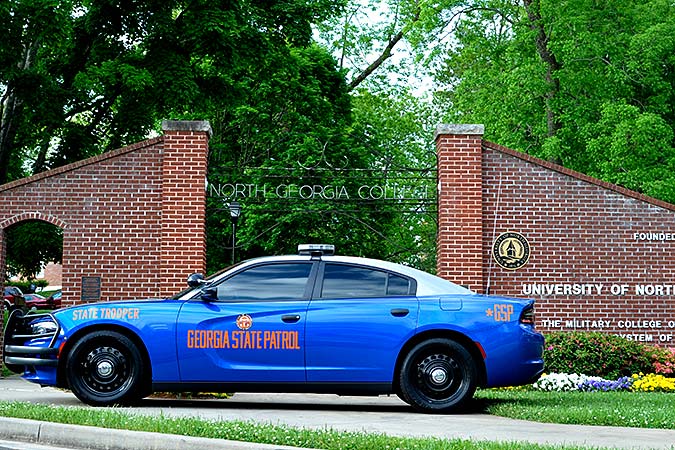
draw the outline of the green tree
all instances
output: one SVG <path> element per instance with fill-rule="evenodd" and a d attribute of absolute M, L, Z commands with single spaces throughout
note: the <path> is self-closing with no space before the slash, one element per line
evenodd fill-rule
<path fill-rule="evenodd" d="M 399 200 L 389 202 L 386 207 L 392 211 L 392 223 L 380 241 L 386 250 L 385 258 L 397 260 L 430 272 L 435 272 L 435 259 L 437 226 L 436 183 L 436 154 L 432 139 L 433 131 L 439 120 L 440 115 L 427 100 L 421 99 L 407 88 L 390 86 L 387 91 L 359 89 L 353 96 L 354 112 L 357 121 L 364 126 L 374 142 L 376 162 L 381 183 L 403 188 Z"/>
<path fill-rule="evenodd" d="M 391 57 L 428 11 L 423 1 L 365 3 L 365 10 L 343 0 L 285 0 L 232 2 L 199 0 L 142 1 L 92 0 L 11 0 L 0 5 L 0 28 L 8 38 L 0 47 L 0 161 L 2 165 L 0 183 L 71 162 L 143 139 L 165 118 L 210 120 L 215 133 L 211 141 L 209 182 L 214 185 L 245 179 L 261 183 L 272 170 L 289 169 L 278 181 L 291 183 L 303 175 L 312 184 L 350 187 L 352 191 L 361 185 L 380 183 L 390 167 L 429 162 L 430 134 L 427 120 L 415 126 L 413 112 L 433 116 L 407 92 L 399 101 L 387 89 L 391 72 L 406 78 L 412 65 Z M 433 222 L 412 219 L 409 209 L 422 206 L 386 204 L 354 198 L 324 199 L 317 197 L 312 202 L 290 201 L 282 207 L 246 200 L 238 234 L 237 259 L 271 253 L 294 252 L 296 243 L 312 241 L 335 242 L 341 253 L 385 257 L 432 268 L 433 251 L 419 252 L 420 245 L 430 246 Z M 210 272 L 223 265 L 231 253 L 230 220 L 223 199 L 211 196 L 208 201 L 207 243 Z M 328 35 L 341 37 L 334 42 L 342 50 L 337 63 L 328 51 L 312 43 L 315 24 Z M 382 21 L 362 29 L 353 20 L 356 12 L 371 21 L 371 10 L 385 11 Z M 368 85 L 379 88 L 375 97 L 362 89 Z M 339 25 L 338 32 L 327 31 L 330 24 Z M 429 134 L 421 140 L 420 129 Z"/>
<path fill-rule="evenodd" d="M 350 91 L 363 86 L 364 82 L 370 86 L 374 84 L 381 87 L 408 81 L 415 75 L 415 66 L 412 62 L 412 56 L 408 50 L 407 36 L 411 34 L 419 27 L 421 17 L 429 12 L 428 2 L 417 0 L 350 0 L 346 5 L 341 15 L 334 15 L 317 25 L 319 40 L 337 58 L 339 69 L 346 72 Z"/>
<path fill-rule="evenodd" d="M 260 76 L 258 68 L 286 47 L 305 47 L 311 42 L 311 24 L 341 9 L 342 0 L 324 0 L 308 3 L 296 0 L 244 2 L 193 0 L 143 1 L 89 0 L 11 0 L 0 3 L 0 31 L 5 38 L 0 47 L 0 183 L 140 140 L 164 118 L 174 115 L 201 115 L 209 109 L 214 98 L 236 100 L 241 95 L 239 81 Z"/>
<path fill-rule="evenodd" d="M 7 242 L 7 250 L 6 257 L 8 265 L 7 272 L 16 275 L 21 275 L 29 281 L 33 279 L 35 275 L 43 269 L 46 262 L 61 263 L 63 241 L 62 230 L 51 224 L 40 221 L 28 221 L 11 226 L 6 230 Z"/>
<path fill-rule="evenodd" d="M 285 101 L 282 81 L 288 74 L 301 69 L 304 79 L 295 79 L 296 84 L 308 87 L 304 94 L 315 92 L 337 102 L 326 123 L 332 130 L 319 130 L 326 136 L 345 123 L 339 116 L 349 114 L 349 102 L 338 82 L 343 80 L 321 54 L 311 47 L 312 25 L 341 10 L 342 0 L 324 0 L 308 3 L 297 0 L 238 2 L 202 0 L 144 1 L 91 0 L 11 0 L 0 4 L 0 30 L 5 38 L 0 48 L 0 183 L 62 165 L 143 139 L 165 118 L 196 118 L 210 120 L 215 129 L 214 144 L 215 154 L 228 154 L 231 161 L 251 160 L 258 164 L 264 157 L 280 156 L 262 148 L 246 147 L 253 141 L 265 143 L 286 142 L 288 133 L 284 123 L 275 123 L 279 128 L 266 128 L 264 113 L 287 112 L 295 117 L 291 122 L 304 124 L 295 134 L 301 134 L 312 128 L 313 121 L 324 113 L 320 99 L 303 98 L 299 89 L 292 101 Z M 25 263 L 12 258 L 23 258 L 22 253 L 10 253 L 8 265 L 20 266 Z M 257 122 L 249 122 L 253 109 L 262 113 Z M 28 233 L 25 240 L 30 240 L 31 228 L 23 228 L 16 233 Z M 310 88 L 324 82 L 329 83 L 320 90 Z M 265 87 L 279 90 L 264 92 Z M 264 124 L 260 130 L 253 123 Z"/>
<path fill-rule="evenodd" d="M 439 101 L 450 106 L 447 121 L 486 123 L 487 138 L 586 173 L 674 202 L 671 173 L 673 162 L 674 91 L 675 7 L 665 0 L 595 2 L 590 0 L 559 2 L 547 0 L 485 0 L 460 8 L 454 4 L 448 5 L 453 21 L 436 19 L 429 22 L 429 29 L 451 31 L 456 39 L 446 53 L 438 52 L 434 60 L 437 82 L 445 88 L 438 96 Z"/>
<path fill-rule="evenodd" d="M 260 186 L 298 183 L 314 186 L 341 186 L 354 184 L 346 170 L 368 167 L 370 159 L 363 137 L 351 115 L 351 101 L 344 78 L 336 69 L 334 59 L 317 45 L 282 53 L 261 66 L 261 76 L 242 80 L 240 84 L 242 95 L 236 107 L 227 109 L 216 107 L 221 113 L 212 124 L 217 131 L 210 144 L 209 181 L 211 185 L 242 183 Z M 237 236 L 237 260 L 272 253 L 295 253 L 297 244 L 311 242 L 336 243 L 340 253 L 365 253 L 374 256 L 374 245 L 368 244 L 359 249 L 359 241 L 374 242 L 352 217 L 357 207 L 350 198 L 339 203 L 331 199 L 326 200 L 319 195 L 303 199 L 296 197 L 272 200 L 249 195 L 232 195 L 226 198 L 211 196 L 208 203 L 207 242 L 209 270 L 215 270 L 228 260 L 231 246 L 229 213 L 224 203 L 235 199 L 243 204 L 243 211 Z"/>

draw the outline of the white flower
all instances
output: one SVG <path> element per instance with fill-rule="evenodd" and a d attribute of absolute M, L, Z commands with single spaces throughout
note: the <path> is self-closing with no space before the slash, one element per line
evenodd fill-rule
<path fill-rule="evenodd" d="M 591 377 L 574 373 L 570 374 L 562 373 L 551 373 L 542 375 L 541 377 L 533 386 L 536 390 L 551 391 L 556 391 L 560 392 L 565 391 L 572 391 L 579 390 L 579 386 L 588 381 L 607 381 L 600 377 Z"/>

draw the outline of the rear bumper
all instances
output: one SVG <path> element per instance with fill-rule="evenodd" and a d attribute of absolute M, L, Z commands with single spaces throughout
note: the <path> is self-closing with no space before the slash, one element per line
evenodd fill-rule
<path fill-rule="evenodd" d="M 519 330 L 511 334 L 510 339 L 503 340 L 488 350 L 485 362 L 487 370 L 487 382 L 485 387 L 499 387 L 518 386 L 530 384 L 536 381 L 544 371 L 544 364 L 543 353 L 545 341 L 544 336 L 530 328 L 521 326 Z"/>

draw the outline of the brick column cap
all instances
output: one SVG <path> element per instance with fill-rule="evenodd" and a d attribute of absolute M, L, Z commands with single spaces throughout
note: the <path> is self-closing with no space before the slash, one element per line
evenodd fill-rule
<path fill-rule="evenodd" d="M 211 139 L 213 133 L 212 129 L 208 121 L 198 121 L 176 120 L 162 120 L 162 130 L 166 132 L 167 131 L 183 131 L 206 132 Z"/>
<path fill-rule="evenodd" d="M 439 124 L 436 128 L 434 135 L 434 140 L 438 140 L 437 139 L 439 135 L 484 135 L 484 124 Z"/>

